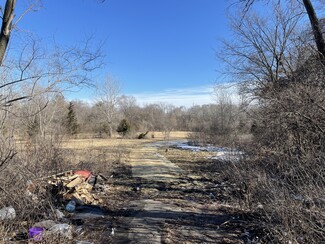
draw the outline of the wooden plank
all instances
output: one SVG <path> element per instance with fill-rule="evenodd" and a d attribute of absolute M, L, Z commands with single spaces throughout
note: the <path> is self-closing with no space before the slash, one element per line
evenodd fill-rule
<path fill-rule="evenodd" d="M 76 178 L 67 184 L 65 185 L 69 188 L 71 188 L 75 187 L 85 181 L 81 178 L 79 177 Z"/>

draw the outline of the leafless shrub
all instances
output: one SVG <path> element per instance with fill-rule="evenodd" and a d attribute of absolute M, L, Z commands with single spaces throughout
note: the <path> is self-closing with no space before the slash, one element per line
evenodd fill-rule
<path fill-rule="evenodd" d="M 0 190 L 0 196 L 1 202 L 0 207 L 5 207 L 12 206 L 16 212 L 16 218 L 12 220 L 6 220 L 0 223 L 0 228 L 1 230 L 0 235 L 3 241 L 8 241 L 8 239 L 21 232 L 26 233 L 31 226 L 36 222 L 46 219 L 56 219 L 55 209 L 57 207 L 52 194 L 51 189 L 36 183 L 32 183 L 39 171 L 43 172 L 47 171 L 41 167 L 33 168 L 30 166 L 27 168 L 23 166 L 24 162 L 18 157 L 15 157 L 6 168 L 3 167 L 1 173 L 1 178 L 2 180 Z"/>
<path fill-rule="evenodd" d="M 320 243 L 325 241 L 325 234 L 324 228 L 325 220 L 324 190 L 325 126 L 325 101 L 324 68 L 315 47 L 306 36 L 300 35 L 297 27 L 301 20 L 301 13 L 288 0 L 288 5 L 275 5 L 271 16 L 260 16 L 256 14 L 247 13 L 241 22 L 234 22 L 234 31 L 237 38 L 232 43 L 228 42 L 225 47 L 226 59 L 235 77 L 243 82 L 244 91 L 256 100 L 250 114 L 253 120 L 251 131 L 253 135 L 253 144 L 245 151 L 250 155 L 250 159 L 238 164 L 231 165 L 226 173 L 232 181 L 240 183 L 240 197 L 242 206 L 253 212 L 253 216 L 250 220 L 256 231 L 262 229 L 260 236 L 264 242 L 273 242 Z"/>

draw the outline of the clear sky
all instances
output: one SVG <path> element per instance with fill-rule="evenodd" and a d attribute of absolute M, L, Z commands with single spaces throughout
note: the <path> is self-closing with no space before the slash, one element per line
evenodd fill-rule
<path fill-rule="evenodd" d="M 101 4 L 94 0 L 43 0 L 44 7 L 40 11 L 30 13 L 23 18 L 20 24 L 20 28 L 31 31 L 41 38 L 45 40 L 54 36 L 58 42 L 66 44 L 73 44 L 93 34 L 99 42 L 104 41 L 105 66 L 97 77 L 99 81 L 106 75 L 113 76 L 123 84 L 123 94 L 136 96 L 140 103 L 149 102 L 169 102 L 178 105 L 200 104 L 211 102 L 211 88 L 217 80 L 218 75 L 216 71 L 220 65 L 215 57 L 215 50 L 220 47 L 219 40 L 227 36 L 228 30 L 226 15 L 226 9 L 229 4 L 228 0 L 107 0 Z M 81 99 L 87 99 L 93 94 L 87 91 L 72 95 Z M 23 4 L 19 0 L 16 5 Z M 22 6 L 17 6 L 22 10 Z"/>

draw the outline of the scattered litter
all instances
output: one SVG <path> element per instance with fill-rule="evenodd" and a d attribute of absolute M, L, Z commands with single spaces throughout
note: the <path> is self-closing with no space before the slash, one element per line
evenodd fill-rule
<path fill-rule="evenodd" d="M 36 201 L 39 193 L 45 193 L 49 191 L 56 197 L 56 202 L 59 204 L 66 204 L 63 208 L 71 214 L 66 214 L 71 222 L 76 221 L 82 221 L 83 218 L 103 218 L 108 214 L 98 206 L 103 202 L 99 196 L 100 192 L 106 192 L 108 189 L 107 182 L 107 178 L 101 175 L 95 175 L 89 171 L 85 170 L 80 170 L 76 171 L 68 171 L 27 182 L 26 194 Z M 26 233 L 26 236 L 21 236 L 16 235 L 15 240 L 24 238 L 28 239 L 29 238 L 35 241 L 43 241 L 50 237 L 50 238 L 61 237 L 73 240 L 73 230 L 72 226 L 66 223 L 58 223 L 54 221 L 65 218 L 65 214 L 58 209 L 54 209 L 54 214 L 56 218 L 53 220 L 46 220 L 35 223 Z M 11 207 L 0 209 L 0 220 L 8 219 L 12 219 L 16 217 L 15 209 Z M 77 244 L 93 244 L 93 243 L 85 241 L 76 241 Z M 78 228 L 78 236 L 82 235 L 83 228 Z M 66 218 L 63 222 L 66 222 Z"/>
<path fill-rule="evenodd" d="M 40 227 L 45 229 L 49 229 L 58 223 L 54 222 L 56 221 L 50 220 L 44 220 L 39 222 L 38 222 L 33 225 L 33 227 Z"/>
<path fill-rule="evenodd" d="M 57 218 L 57 219 L 61 219 L 65 217 L 65 216 L 59 209 L 55 209 L 55 214 Z"/>
<path fill-rule="evenodd" d="M 69 238 L 67 239 L 71 239 L 73 238 L 72 227 L 68 224 L 56 224 L 50 228 L 46 234 L 49 235 L 58 235 L 62 237 Z"/>
<path fill-rule="evenodd" d="M 11 206 L 7 207 L 5 207 L 1 209 L 0 210 L 0 220 L 12 220 L 16 218 L 16 213 L 15 209 Z"/>
<path fill-rule="evenodd" d="M 65 208 L 68 212 L 74 212 L 76 207 L 76 202 L 74 200 L 70 200 L 72 201 L 69 201 Z"/>
<path fill-rule="evenodd" d="M 41 241 L 43 237 L 43 234 L 44 228 L 40 227 L 33 227 L 29 229 L 28 234 L 29 238 L 33 238 L 34 241 Z"/>

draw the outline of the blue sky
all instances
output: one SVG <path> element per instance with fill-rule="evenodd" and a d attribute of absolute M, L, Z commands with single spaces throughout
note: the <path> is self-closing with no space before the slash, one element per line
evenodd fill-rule
<path fill-rule="evenodd" d="M 43 0 L 44 6 L 40 11 L 30 13 L 24 17 L 20 24 L 20 28 L 34 33 L 40 38 L 44 40 L 55 37 L 58 42 L 69 45 L 77 42 L 92 34 L 98 42 L 104 41 L 105 66 L 97 76 L 97 81 L 101 81 L 105 75 L 113 76 L 123 84 L 123 94 L 135 96 L 140 103 L 160 101 L 180 105 L 188 105 L 212 102 L 211 95 L 213 84 L 217 81 L 218 75 L 216 71 L 220 66 L 215 57 L 215 50 L 220 48 L 219 40 L 228 35 L 226 12 L 229 1 L 223 0 L 108 0 L 101 4 L 94 0 Z M 86 89 L 79 93 L 70 96 L 81 99 L 88 99 L 94 94 Z M 18 5 L 23 3 L 17 1 Z"/>

